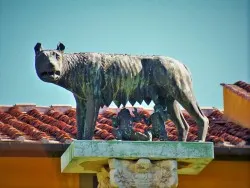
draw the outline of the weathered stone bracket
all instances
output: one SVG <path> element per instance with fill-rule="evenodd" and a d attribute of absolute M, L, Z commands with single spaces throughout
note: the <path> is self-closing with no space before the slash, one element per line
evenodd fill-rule
<path fill-rule="evenodd" d="M 153 162 L 148 159 L 140 159 L 136 161 L 129 160 L 109 159 L 110 175 L 110 181 L 111 187 L 120 188 L 132 187 L 139 188 L 172 188 L 177 187 L 178 183 L 177 164 L 176 160 L 169 160 L 157 161 Z"/>
<path fill-rule="evenodd" d="M 174 188 L 178 186 L 177 161 L 173 160 L 151 161 L 145 158 L 137 160 L 130 160 L 110 159 L 108 160 L 109 168 L 102 168 L 100 172 L 97 173 L 98 182 L 99 182 L 98 188 L 128 188 L 132 187 L 137 188 Z"/>
<path fill-rule="evenodd" d="M 98 172 L 97 172 L 98 188 L 112 188 L 110 181 L 110 173 L 109 175 L 110 171 L 109 173 L 110 170 L 106 168 L 102 167 L 100 171 Z"/>

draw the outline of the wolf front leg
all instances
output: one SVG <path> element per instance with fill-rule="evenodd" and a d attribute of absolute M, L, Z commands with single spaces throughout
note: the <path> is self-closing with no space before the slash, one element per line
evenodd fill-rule
<path fill-rule="evenodd" d="M 86 99 L 86 109 L 84 130 L 84 134 L 83 139 L 86 140 L 91 140 L 93 138 L 95 126 L 100 107 L 99 97 L 98 97 L 94 95 L 89 95 Z"/>
<path fill-rule="evenodd" d="M 82 98 L 77 97 L 79 96 L 74 95 L 76 102 L 76 111 L 77 127 L 77 138 L 78 140 L 82 140 L 84 136 L 84 129 L 86 113 L 86 100 Z"/>

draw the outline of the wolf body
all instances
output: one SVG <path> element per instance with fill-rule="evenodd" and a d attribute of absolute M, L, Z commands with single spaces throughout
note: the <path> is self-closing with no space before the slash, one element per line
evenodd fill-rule
<path fill-rule="evenodd" d="M 58 44 L 57 49 L 53 50 L 43 50 L 39 42 L 35 47 L 35 63 L 37 75 L 41 80 L 58 85 L 72 92 L 76 100 L 77 108 L 77 122 L 78 130 L 77 139 L 92 139 L 99 108 L 105 105 L 108 107 L 113 100 L 119 107 L 121 103 L 125 106 L 128 101 L 133 105 L 136 102 L 141 103 L 143 100 L 149 104 L 152 100 L 157 105 L 161 105 L 168 112 L 170 119 L 176 124 L 178 131 L 178 139 L 182 141 L 186 141 L 189 126 L 185 120 L 179 106 L 180 103 L 194 119 L 199 127 L 198 132 L 198 140 L 205 141 L 208 127 L 208 120 L 200 109 L 194 95 L 192 84 L 191 73 L 184 64 L 172 58 L 163 56 L 141 56 L 121 54 L 87 53 L 74 53 L 70 54 L 64 53 L 65 46 L 61 43 Z"/>

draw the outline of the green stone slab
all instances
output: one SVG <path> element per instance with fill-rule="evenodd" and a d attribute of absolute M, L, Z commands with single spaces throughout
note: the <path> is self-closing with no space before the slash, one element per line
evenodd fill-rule
<path fill-rule="evenodd" d="M 178 164 L 178 174 L 197 174 L 214 159 L 214 146 L 212 142 L 189 142 L 161 141 L 157 142 L 141 141 L 108 141 L 86 140 L 75 140 L 64 153 L 61 157 L 61 171 L 64 173 L 95 173 L 99 171 L 104 166 L 108 166 L 108 159 L 112 158 L 121 159 L 136 160 L 142 158 L 147 158 L 151 160 L 164 160 L 173 159 L 177 160 Z"/>

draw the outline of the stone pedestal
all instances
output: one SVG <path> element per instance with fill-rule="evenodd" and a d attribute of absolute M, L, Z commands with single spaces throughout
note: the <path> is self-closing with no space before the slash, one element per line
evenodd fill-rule
<path fill-rule="evenodd" d="M 98 188 L 175 188 L 178 184 L 178 174 L 187 174 L 194 175 L 200 173 L 205 166 L 209 164 L 214 157 L 214 152 L 213 143 L 189 142 L 162 142 L 147 142 L 139 141 L 135 142 L 129 141 L 99 141 L 84 140 L 80 141 L 74 141 L 61 157 L 61 171 L 64 173 L 96 173 L 99 184 Z"/>

